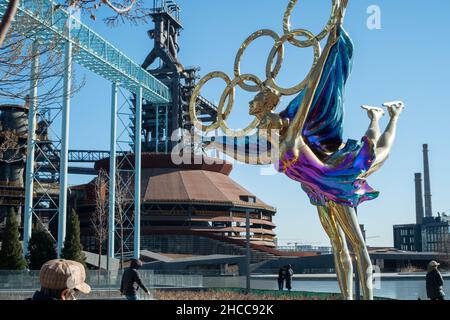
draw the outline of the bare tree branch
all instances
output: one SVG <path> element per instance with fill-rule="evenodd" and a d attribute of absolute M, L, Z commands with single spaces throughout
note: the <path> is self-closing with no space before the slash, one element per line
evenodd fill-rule
<path fill-rule="evenodd" d="M 108 202 L 107 197 L 108 177 L 106 172 L 103 169 L 99 171 L 98 177 L 94 181 L 95 203 L 95 209 L 91 215 L 91 222 L 95 237 L 98 243 L 97 247 L 98 251 L 98 261 L 99 271 L 101 268 L 101 261 L 103 245 L 104 241 L 108 239 Z"/>
<path fill-rule="evenodd" d="M 147 21 L 149 14 L 149 10 L 145 8 L 145 0 L 65 0 L 65 5 L 68 7 L 79 9 L 86 13 L 94 20 L 96 20 L 96 13 L 103 5 L 115 14 L 114 16 L 105 18 L 104 21 L 111 26 L 115 26 L 119 21 L 122 22 L 129 21 L 136 24 L 141 22 L 143 23 Z"/>
<path fill-rule="evenodd" d="M 116 5 L 111 2 L 112 1 L 106 0 L 102 0 L 102 2 L 106 4 L 108 6 L 114 11 L 118 14 L 123 14 L 128 12 L 132 9 L 136 2 L 136 0 L 129 0 L 130 4 L 129 2 L 128 6 L 123 6 L 126 4 Z"/>
<path fill-rule="evenodd" d="M 19 2 L 19 0 L 10 0 L 8 4 L 8 6 L 4 14 L 0 23 L 0 48 L 1 48 L 6 37 L 10 29 L 11 25 L 12 22 L 16 14 L 18 8 Z"/>
<path fill-rule="evenodd" d="M 50 118 L 50 113 L 45 113 L 63 101 L 63 77 L 66 72 L 63 61 L 63 55 L 56 42 L 51 39 L 44 43 L 36 41 L 32 35 L 43 31 L 43 27 L 23 17 L 17 17 L 15 23 L 21 26 L 20 30 L 10 29 L 3 46 L 0 50 L 0 104 L 11 104 L 24 105 L 24 110 L 28 109 L 30 90 L 30 85 L 32 76 L 31 67 L 33 60 L 39 59 L 38 71 L 35 75 L 38 87 L 38 94 L 36 98 L 39 109 L 38 117 L 47 123 L 46 129 L 50 126 L 52 120 L 46 120 L 45 116 Z M 4 163 L 12 163 L 25 160 L 26 154 L 26 141 L 13 130 L 3 127 L 0 136 L 0 161 Z M 77 81 L 74 69 L 71 76 L 75 78 L 68 92 L 72 96 L 84 86 L 85 80 Z"/>
<path fill-rule="evenodd" d="M 119 235 L 120 264 L 120 268 L 123 269 L 124 259 L 124 244 L 126 235 L 125 233 L 126 225 L 126 220 L 132 220 L 134 214 L 127 209 L 127 205 L 128 207 L 132 201 L 133 197 L 133 192 L 129 187 L 131 174 L 128 172 L 118 170 L 116 173 L 115 203 L 116 207 L 115 214 L 115 218 Z"/>

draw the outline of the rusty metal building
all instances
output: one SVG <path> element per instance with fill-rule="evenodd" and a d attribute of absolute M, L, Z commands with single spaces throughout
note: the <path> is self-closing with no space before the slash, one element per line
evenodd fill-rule
<path fill-rule="evenodd" d="M 24 198 L 24 167 L 26 151 L 28 120 L 28 111 L 27 106 L 7 104 L 0 105 L 0 224 L 3 224 L 9 208 L 14 208 L 17 214 L 17 209 L 21 208 Z M 20 221 L 20 214 L 18 214 L 19 219 Z"/>
<path fill-rule="evenodd" d="M 245 220 L 246 212 L 250 211 L 250 221 L 251 243 L 255 247 L 275 248 L 275 225 L 272 220 L 276 210 L 228 177 L 232 170 L 232 165 L 228 163 L 212 163 L 214 159 L 199 157 L 192 157 L 191 164 L 174 165 L 170 154 L 142 154 L 142 185 L 141 244 L 142 249 L 156 252 L 186 254 L 206 254 L 225 253 L 219 242 L 239 244 L 243 245 L 245 237 L 246 227 Z M 96 250 L 98 241 L 94 236 L 90 227 L 90 218 L 95 207 L 94 183 L 71 189 L 77 199 L 76 206 L 81 222 L 83 243 L 90 252 Z M 96 169 L 109 170 L 109 158 L 96 162 Z M 219 244 L 215 247 L 211 246 L 211 242 Z"/>

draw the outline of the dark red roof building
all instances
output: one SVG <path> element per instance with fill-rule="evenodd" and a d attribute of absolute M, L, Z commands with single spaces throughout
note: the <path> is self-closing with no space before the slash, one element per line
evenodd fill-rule
<path fill-rule="evenodd" d="M 192 158 L 191 164 L 174 165 L 170 154 L 144 154 L 142 155 L 141 234 L 141 246 L 143 250 L 172 253 L 213 254 L 218 252 L 210 252 L 211 241 L 201 241 L 200 237 L 224 242 L 241 242 L 245 239 L 246 227 L 245 223 L 246 211 L 250 212 L 250 222 L 251 242 L 253 246 L 269 248 L 275 247 L 275 224 L 271 221 L 277 209 L 268 205 L 228 177 L 232 170 L 232 165 L 228 163 L 208 164 L 220 160 L 200 157 Z M 71 188 L 77 195 L 76 207 L 80 217 L 85 248 L 90 251 L 94 251 L 95 241 L 92 236 L 89 217 L 95 207 L 94 187 L 92 181 L 90 184 Z M 110 159 L 104 159 L 96 163 L 95 169 L 108 171 Z M 134 159 L 130 159 L 129 163 L 134 163 Z"/>

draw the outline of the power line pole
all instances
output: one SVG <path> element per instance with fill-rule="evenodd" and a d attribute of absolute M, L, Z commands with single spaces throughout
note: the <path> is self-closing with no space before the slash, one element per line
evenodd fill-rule
<path fill-rule="evenodd" d="M 250 280 L 250 210 L 246 208 L 246 294 L 249 294 L 251 285 Z"/>
<path fill-rule="evenodd" d="M 355 265 L 353 269 L 355 274 L 354 278 L 355 280 L 355 292 L 356 300 L 361 300 L 361 296 L 360 279 L 358 270 L 357 265 L 357 263 L 355 263 Z M 354 261 L 356 262 L 356 255 L 354 251 L 356 249 L 352 248 Z M 361 230 L 363 235 L 364 240 L 364 244 L 366 242 L 366 238 L 364 230 Z M 355 211 L 356 216 L 358 216 L 358 209 L 356 206 Z"/>

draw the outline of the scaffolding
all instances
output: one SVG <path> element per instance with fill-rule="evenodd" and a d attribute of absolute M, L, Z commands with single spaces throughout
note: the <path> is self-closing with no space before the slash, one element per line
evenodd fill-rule
<path fill-rule="evenodd" d="M 169 105 L 152 104 L 148 104 L 144 106 L 143 113 L 143 127 L 145 135 L 144 137 L 143 146 L 144 150 L 159 153 L 165 153 L 169 152 L 170 131 L 169 126 Z"/>
<path fill-rule="evenodd" d="M 110 150 L 111 157 L 110 178 L 109 245 L 108 255 L 114 257 L 115 211 L 116 206 L 114 197 L 116 169 L 121 170 L 121 165 L 116 163 L 116 148 L 120 140 L 116 135 L 117 118 L 120 118 L 117 106 L 117 91 L 120 87 L 135 96 L 135 103 L 130 108 L 132 116 L 125 125 L 125 131 L 132 133 L 133 141 L 121 151 L 136 155 L 128 174 L 135 182 L 126 184 L 133 199 L 132 203 L 133 219 L 129 218 L 128 225 L 133 231 L 133 241 L 127 241 L 133 244 L 133 248 L 127 248 L 135 257 L 139 257 L 140 211 L 140 171 L 142 102 L 162 104 L 167 104 L 172 100 L 169 88 L 124 54 L 57 4 L 49 0 L 21 0 L 12 28 L 30 39 L 33 43 L 34 57 L 31 68 L 30 103 L 29 111 L 24 221 L 24 255 L 28 254 L 28 243 L 30 238 L 33 218 L 40 220 L 40 210 L 52 211 L 50 220 L 58 217 L 57 253 L 60 258 L 64 242 L 67 205 L 68 170 L 69 152 L 70 105 L 71 69 L 74 62 L 84 67 L 112 83 L 111 141 Z M 38 73 L 40 60 L 38 44 L 52 43 L 64 56 L 64 89 L 62 102 L 53 108 L 51 117 L 49 120 L 50 109 L 38 104 Z M 41 128 L 51 129 L 57 121 L 61 128 L 61 135 L 54 134 L 56 130 L 43 141 L 39 135 L 43 135 L 38 126 L 42 121 L 46 125 Z M 9 0 L 0 0 L 0 18 L 5 13 Z M 30 35 L 29 25 L 39 25 Z M 55 200 L 55 187 L 59 192 L 59 201 Z M 61 150 L 56 154 L 52 154 L 51 150 Z M 39 199 L 36 195 L 39 188 Z M 50 183 L 45 183 L 46 178 Z"/>
<path fill-rule="evenodd" d="M 109 197 L 110 209 L 109 244 L 108 249 L 110 257 L 115 257 L 123 254 L 123 258 L 140 257 L 135 252 L 139 252 L 140 240 L 140 210 L 141 166 L 140 161 L 142 138 L 141 140 L 142 106 L 142 100 L 140 96 L 143 92 L 138 92 L 135 96 L 130 99 L 125 92 L 113 84 L 112 90 L 113 94 L 112 98 L 113 104 L 111 135 L 111 146 L 110 165 L 109 172 L 114 172 L 114 174 L 110 174 Z M 134 153 L 129 152 L 130 146 L 134 151 Z M 114 242 L 118 239 L 119 243 Z"/>
<path fill-rule="evenodd" d="M 172 0 L 153 0 L 153 7 L 152 12 L 156 14 L 165 13 L 169 15 L 175 20 L 180 23 L 180 7 Z"/>

